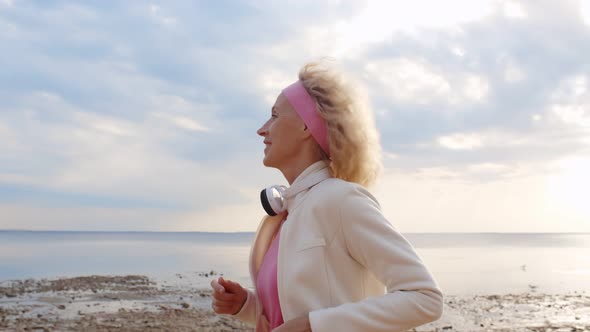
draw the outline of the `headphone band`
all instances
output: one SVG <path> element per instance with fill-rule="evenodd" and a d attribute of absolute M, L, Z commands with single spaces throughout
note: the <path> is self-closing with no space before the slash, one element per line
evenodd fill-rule
<path fill-rule="evenodd" d="M 288 199 L 295 196 L 301 192 L 312 187 L 326 179 L 330 178 L 330 173 L 327 166 L 299 181 L 295 181 L 293 185 L 288 188 L 281 186 L 273 186 L 263 189 L 260 194 L 261 203 L 264 209 L 270 216 L 274 216 L 287 210 Z"/>

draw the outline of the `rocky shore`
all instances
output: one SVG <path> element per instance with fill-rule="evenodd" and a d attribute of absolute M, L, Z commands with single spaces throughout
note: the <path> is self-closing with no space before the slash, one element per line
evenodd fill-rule
<path fill-rule="evenodd" d="M 191 286 L 195 284 L 203 285 L 202 278 L 211 278 L 210 272 L 192 275 L 176 275 L 177 282 L 157 282 L 145 276 L 88 276 L 47 280 L 27 280 L 7 281 L 0 283 L 0 331 L 216 331 L 254 331 L 251 327 L 228 316 L 215 315 L 210 308 L 210 290 Z M 414 329 L 421 332 L 433 331 L 590 331 L 590 295 L 584 292 L 568 294 L 546 294 L 532 292 L 520 294 L 459 296 L 446 295 L 445 300 L 445 313 L 439 321 Z M 197 278 L 201 279 L 199 283 L 191 282 Z"/>

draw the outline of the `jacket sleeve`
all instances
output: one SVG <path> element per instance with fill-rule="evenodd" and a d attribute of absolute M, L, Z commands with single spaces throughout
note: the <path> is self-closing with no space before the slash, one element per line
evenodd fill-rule
<path fill-rule="evenodd" d="M 362 187 L 355 187 L 344 196 L 335 208 L 340 210 L 340 229 L 350 255 L 372 273 L 387 287 L 387 293 L 381 296 L 371 297 L 355 303 L 348 303 L 334 307 L 310 312 L 309 317 L 313 332 L 332 331 L 404 331 L 435 320 L 441 316 L 443 307 L 442 294 L 432 277 L 411 246 L 399 232 L 385 219 L 375 198 Z"/>
<path fill-rule="evenodd" d="M 246 301 L 238 313 L 234 314 L 233 317 L 250 324 L 255 325 L 256 321 L 256 315 L 257 297 L 255 291 L 249 290 L 251 289 L 247 289 L 247 297 Z"/>

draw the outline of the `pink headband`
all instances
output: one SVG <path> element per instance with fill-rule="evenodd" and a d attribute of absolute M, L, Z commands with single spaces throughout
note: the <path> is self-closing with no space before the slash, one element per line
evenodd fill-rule
<path fill-rule="evenodd" d="M 329 147 L 327 135 L 327 130 L 325 120 L 321 117 L 317 111 L 315 102 L 314 101 L 300 81 L 297 81 L 286 88 L 282 92 L 286 97 L 291 105 L 296 111 L 310 130 L 312 135 L 325 153 L 329 156 Z"/>

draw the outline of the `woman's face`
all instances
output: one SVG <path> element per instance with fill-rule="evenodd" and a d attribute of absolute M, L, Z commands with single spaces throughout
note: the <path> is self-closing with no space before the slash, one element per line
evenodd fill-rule
<path fill-rule="evenodd" d="M 298 157 L 303 142 L 302 135 L 305 128 L 304 122 L 290 104 L 285 96 L 281 93 L 277 98 L 272 110 L 271 116 L 262 127 L 258 129 L 257 134 L 263 137 L 265 146 L 263 164 L 269 167 L 282 168 Z"/>

